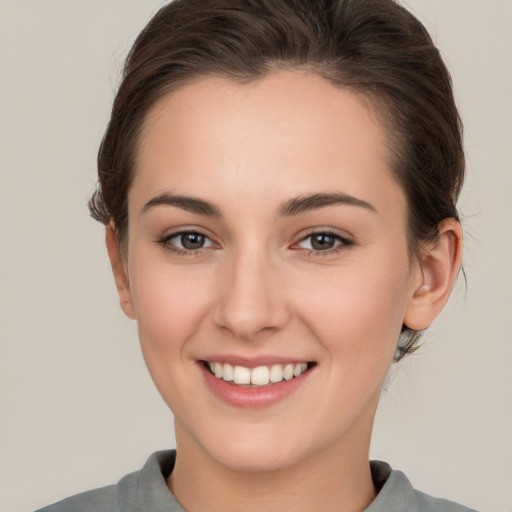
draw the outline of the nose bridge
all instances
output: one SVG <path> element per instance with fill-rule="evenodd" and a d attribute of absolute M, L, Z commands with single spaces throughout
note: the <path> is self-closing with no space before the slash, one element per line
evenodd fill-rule
<path fill-rule="evenodd" d="M 288 321 L 288 306 L 282 289 L 278 266 L 269 253 L 264 247 L 246 246 L 237 248 L 227 262 L 223 274 L 222 292 L 217 309 L 216 320 L 219 327 L 226 329 L 240 339 L 251 340 L 262 333 L 282 327 Z"/>

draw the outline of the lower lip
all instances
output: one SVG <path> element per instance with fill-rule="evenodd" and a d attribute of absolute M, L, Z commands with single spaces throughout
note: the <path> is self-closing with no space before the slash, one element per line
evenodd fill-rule
<path fill-rule="evenodd" d="M 258 387 L 253 387 L 237 385 L 225 381 L 214 376 L 205 366 L 203 362 L 199 362 L 198 364 L 207 385 L 214 395 L 229 405 L 240 408 L 264 408 L 275 404 L 283 400 L 297 390 L 306 380 L 313 369 L 311 368 L 299 376 L 287 381 L 286 380 L 266 386 Z"/>

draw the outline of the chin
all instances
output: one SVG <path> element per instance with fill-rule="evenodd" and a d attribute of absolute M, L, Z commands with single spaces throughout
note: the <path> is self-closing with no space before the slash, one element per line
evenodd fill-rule
<path fill-rule="evenodd" d="M 283 453 L 282 450 L 277 450 L 270 446 L 263 448 L 255 445 L 251 446 L 247 444 L 243 446 L 230 446 L 228 451 L 222 449 L 222 453 L 210 453 L 210 456 L 214 457 L 218 463 L 233 471 L 240 472 L 259 472 L 263 473 L 284 470 L 297 463 L 300 459 L 297 453 Z"/>
<path fill-rule="evenodd" d="M 287 432 L 284 436 L 282 432 L 273 432 L 271 427 L 266 428 L 261 426 L 258 433 L 248 428 L 243 436 L 229 435 L 225 436 L 219 435 L 209 439 L 207 443 L 203 443 L 203 449 L 214 462 L 235 472 L 273 472 L 283 470 L 295 465 L 307 458 L 315 451 L 314 446 L 307 448 L 308 444 L 304 438 L 296 439 Z"/>

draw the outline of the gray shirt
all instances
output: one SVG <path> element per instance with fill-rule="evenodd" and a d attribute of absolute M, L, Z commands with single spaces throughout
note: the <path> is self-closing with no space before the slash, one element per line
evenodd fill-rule
<path fill-rule="evenodd" d="M 36 512 L 185 512 L 166 485 L 166 478 L 171 472 L 174 466 L 176 455 L 175 450 L 157 452 L 151 455 L 142 469 L 123 477 L 117 484 L 82 493 L 41 509 Z M 386 462 L 372 461 L 370 465 L 373 479 L 376 488 L 379 492 L 373 503 L 367 508 L 365 512 L 474 512 L 476 511 L 446 500 L 434 498 L 414 489 L 408 479 L 401 471 L 393 470 Z"/>

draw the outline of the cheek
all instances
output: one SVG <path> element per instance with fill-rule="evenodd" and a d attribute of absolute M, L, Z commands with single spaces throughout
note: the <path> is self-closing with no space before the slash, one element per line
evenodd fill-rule
<path fill-rule="evenodd" d="M 351 365 L 360 362 L 362 366 L 372 360 L 378 363 L 391 360 L 396 346 L 402 325 L 407 297 L 407 257 L 395 256 L 385 259 L 380 257 L 378 264 L 369 265 L 363 259 L 351 262 L 345 268 L 341 268 L 318 279 L 318 274 L 312 286 L 305 286 L 302 292 L 304 299 L 301 307 L 303 315 L 310 328 L 322 342 L 329 353 L 343 362 L 349 360 Z"/>
<path fill-rule="evenodd" d="M 213 295 L 208 290 L 209 274 L 194 266 L 172 266 L 155 261 L 151 264 L 147 258 L 134 254 L 130 284 L 142 349 L 147 363 L 151 370 L 155 367 L 168 365 L 182 358 L 186 342 L 199 326 L 208 307 L 206 303 Z"/>
<path fill-rule="evenodd" d="M 204 280 L 199 277 L 196 272 L 193 278 L 184 268 L 177 270 L 165 265 L 147 264 L 148 260 L 141 260 L 145 264 L 138 267 L 134 264 L 131 286 L 141 348 L 144 360 L 153 381 L 161 396 L 177 417 L 181 416 L 186 404 L 194 402 L 193 390 L 182 384 L 186 381 L 194 361 L 190 356 L 189 341 L 197 331 L 208 308 L 204 303 L 209 294 L 205 291 Z"/>

